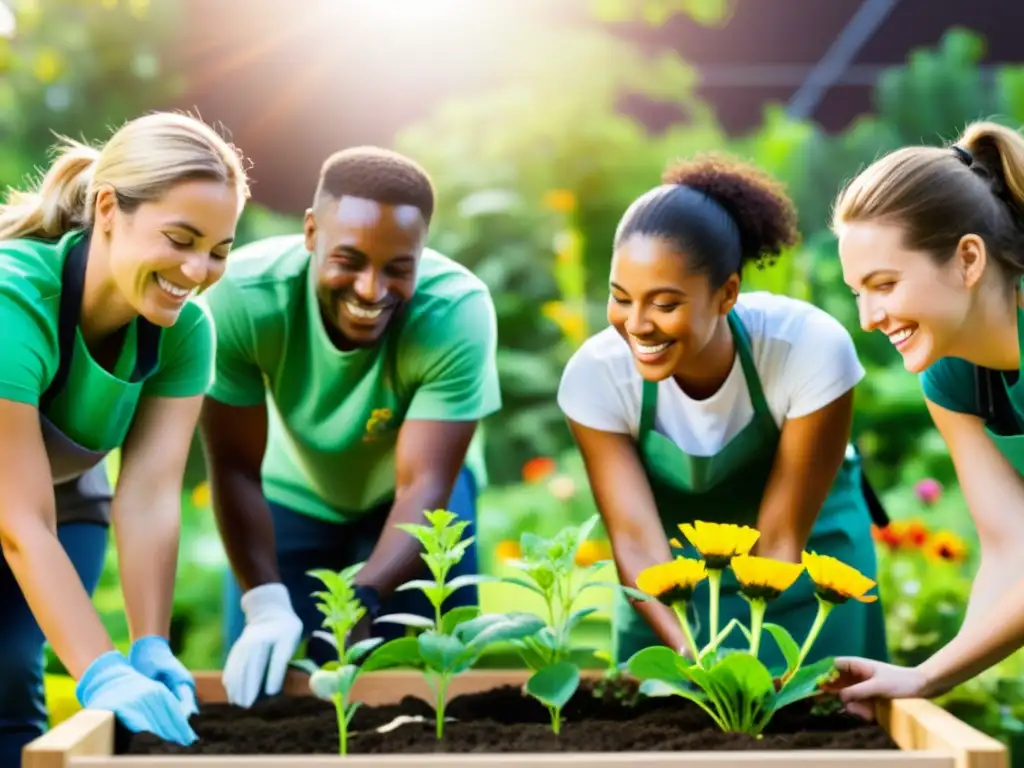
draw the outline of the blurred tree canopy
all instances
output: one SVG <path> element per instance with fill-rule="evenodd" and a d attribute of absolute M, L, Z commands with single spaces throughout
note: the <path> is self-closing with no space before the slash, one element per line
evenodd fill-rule
<path fill-rule="evenodd" d="M 660 23 L 674 13 L 687 13 L 703 24 L 726 24 L 737 0 L 586 0 L 596 24 L 538 30 L 536 48 L 552 54 L 527 58 L 486 94 L 447 101 L 396 137 L 395 145 L 428 166 L 440 193 L 432 245 L 471 267 L 490 285 L 498 309 L 504 409 L 486 424 L 491 471 L 495 482 L 514 481 L 526 459 L 572 450 L 568 432 L 554 398 L 563 365 L 579 343 L 604 325 L 610 243 L 619 217 L 635 197 L 657 183 L 666 162 L 706 151 L 728 151 L 755 162 L 785 181 L 800 213 L 804 243 L 771 268 L 744 275 L 745 287 L 793 294 L 824 307 L 850 329 L 869 374 L 857 393 L 856 435 L 876 482 L 887 488 L 903 477 L 926 473 L 951 479 L 951 466 L 924 409 L 916 379 L 905 371 L 885 338 L 859 330 L 854 302 L 843 284 L 828 223 L 831 203 L 842 184 L 875 156 L 906 143 L 949 143 L 970 120 L 986 117 L 1017 125 L 1024 116 L 1024 67 L 1006 66 L 987 76 L 979 65 L 985 42 L 969 30 L 951 29 L 936 48 L 911 51 L 904 65 L 887 69 L 875 87 L 875 110 L 836 135 L 825 134 L 814 123 L 790 120 L 780 104 L 767 107 L 760 129 L 740 138 L 726 135 L 709 106 L 696 96 L 697 73 L 679 57 L 668 53 L 646 54 L 609 31 L 619 22 Z M 166 70 L 167 49 L 183 31 L 179 3 L 169 0 L 12 0 L 18 27 L 12 39 L 0 38 L 0 186 L 19 184 L 43 166 L 55 132 L 98 142 L 126 118 L 173 103 L 189 86 L 180 74 Z M 250 205 L 239 229 L 240 242 L 298 228 L 298 220 Z M 622 110 L 624 99 L 637 97 L 669 106 L 680 118 L 666 130 L 654 133 Z M 202 472 L 197 454 L 191 465 L 193 479 Z"/>

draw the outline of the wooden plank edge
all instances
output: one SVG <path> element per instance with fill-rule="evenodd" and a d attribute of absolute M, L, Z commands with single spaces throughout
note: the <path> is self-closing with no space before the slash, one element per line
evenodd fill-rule
<path fill-rule="evenodd" d="M 596 766 L 600 768 L 681 768 L 750 768 L 755 765 L 779 768 L 796 764 L 827 768 L 954 768 L 950 755 L 933 752 L 891 752 L 844 750 L 787 750 L 707 753 L 678 752 L 617 754 L 613 753 L 554 753 L 454 754 L 418 754 L 383 756 L 367 755 L 314 755 L 302 757 L 296 755 L 253 757 L 192 756 L 98 757 L 72 759 L 67 768 L 218 768 L 240 768 L 247 765 L 256 768 L 294 768 L 299 765 L 315 768 L 408 768 L 449 768 L 566 768 L 570 766 Z"/>
<path fill-rule="evenodd" d="M 22 768 L 66 768 L 68 759 L 80 756 L 90 756 L 112 755 L 114 746 L 114 716 L 111 712 L 102 710 L 80 710 L 27 745 L 22 751 Z"/>
<path fill-rule="evenodd" d="M 900 699 L 887 703 L 891 711 L 890 734 L 903 750 L 941 750 L 954 756 L 955 768 L 1009 768 L 1009 755 L 1006 746 L 998 740 L 969 725 L 928 699 Z"/>

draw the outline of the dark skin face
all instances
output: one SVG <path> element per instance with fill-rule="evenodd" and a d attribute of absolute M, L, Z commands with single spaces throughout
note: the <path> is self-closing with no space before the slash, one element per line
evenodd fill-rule
<path fill-rule="evenodd" d="M 378 343 L 400 307 L 413 296 L 419 259 L 427 238 L 428 227 L 417 207 L 406 205 L 388 205 L 361 198 L 344 197 L 340 200 L 325 195 L 305 216 L 305 246 L 313 255 L 317 278 L 317 294 L 326 328 L 339 349 L 346 350 L 373 346 Z"/>
<path fill-rule="evenodd" d="M 613 255 L 607 316 L 609 322 L 629 344 L 636 367 L 645 380 L 660 381 L 672 376 L 693 397 L 708 397 L 721 386 L 733 364 L 734 350 L 732 339 L 725 317 L 735 304 L 739 291 L 739 277 L 735 273 L 720 287 L 713 289 L 706 275 L 693 271 L 685 254 L 680 254 L 667 240 L 635 234 L 624 242 Z"/>

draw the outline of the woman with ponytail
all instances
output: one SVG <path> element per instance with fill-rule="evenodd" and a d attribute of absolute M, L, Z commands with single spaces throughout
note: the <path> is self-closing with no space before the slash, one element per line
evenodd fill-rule
<path fill-rule="evenodd" d="M 695 521 L 737 523 L 758 529 L 755 554 L 800 564 L 804 549 L 839 558 L 874 579 L 876 568 L 869 505 L 857 455 L 849 444 L 854 387 L 865 375 L 849 335 L 833 317 L 805 302 L 765 292 L 740 292 L 742 268 L 778 256 L 797 240 L 796 213 L 778 183 L 754 168 L 729 159 L 701 159 L 670 166 L 661 184 L 635 200 L 619 223 L 612 254 L 608 308 L 609 327 L 586 341 L 565 367 L 558 398 L 582 454 L 622 582 L 630 587 L 645 567 L 671 560 L 670 537 L 685 541 L 678 526 Z M 871 598 L 838 605 L 807 660 L 840 653 L 887 659 L 882 610 Z M 688 647 L 673 613 L 657 601 L 630 603 L 619 596 L 615 612 L 615 657 L 619 664 L 646 646 L 662 642 L 676 649 Z M 765 617 L 803 638 L 814 621 L 818 606 L 811 578 L 804 571 L 796 583 L 770 604 Z M 730 570 L 722 576 L 719 630 L 734 617 L 749 623 L 749 609 Z M 770 666 L 785 666 L 775 643 L 761 643 L 759 656 Z M 708 614 L 696 616 L 698 648 L 710 641 Z M 690 610 L 706 610 L 708 582 L 699 585 Z"/>
<path fill-rule="evenodd" d="M 168 634 L 177 555 L 183 473 L 201 403 L 212 372 L 212 331 L 207 316 L 189 297 L 219 279 L 249 190 L 239 154 L 210 128 L 187 116 L 158 112 L 127 123 L 100 149 L 66 141 L 35 191 L 13 191 L 0 207 L 0 321 L 5 339 L 0 365 L 0 699 L 0 766 L 18 766 L 23 745 L 43 733 L 47 719 L 42 690 L 44 639 L 77 682 L 76 694 L 83 707 L 111 710 L 124 726 L 187 745 L 196 738 L 187 720 L 195 708 L 194 680 L 169 649 Z M 116 650 L 89 599 L 102 570 L 110 522 L 115 526 L 119 567 L 132 645 L 126 657 Z M 102 460 L 116 448 L 122 452 L 116 492 L 108 485 Z"/>
<path fill-rule="evenodd" d="M 980 540 L 981 555 L 963 625 L 955 638 L 919 666 L 906 668 L 851 657 L 838 660 L 843 676 L 836 687 L 850 710 L 870 717 L 872 698 L 935 697 L 990 667 L 1024 645 L 1024 431 L 1024 381 L 1021 376 L 1024 341 L 1024 303 L 1021 280 L 1024 275 L 1024 138 L 1014 130 L 989 122 L 975 122 L 950 147 L 905 146 L 870 165 L 843 190 L 835 204 L 834 223 L 845 280 L 857 298 L 862 328 L 885 333 L 902 357 L 906 369 L 920 377 L 927 408 L 946 443 Z"/>

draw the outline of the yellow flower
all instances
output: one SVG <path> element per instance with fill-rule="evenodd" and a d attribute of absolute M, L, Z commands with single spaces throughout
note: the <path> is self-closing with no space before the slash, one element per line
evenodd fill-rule
<path fill-rule="evenodd" d="M 686 523 L 679 525 L 680 530 L 697 550 L 707 564 L 707 568 L 715 570 L 723 570 L 735 556 L 748 554 L 760 535 L 758 530 L 745 526 L 695 521 L 693 525 Z"/>
<path fill-rule="evenodd" d="M 195 486 L 192 492 L 191 499 L 193 506 L 200 509 L 204 509 L 208 508 L 211 502 L 210 484 L 206 481 L 202 481 Z"/>
<path fill-rule="evenodd" d="M 957 535 L 949 531 L 939 531 L 926 543 L 926 552 L 931 558 L 955 562 L 960 562 L 965 558 L 967 551 L 966 543 Z"/>
<path fill-rule="evenodd" d="M 747 555 L 739 555 L 732 559 L 731 566 L 741 586 L 742 592 L 748 597 L 754 599 L 773 600 L 794 583 L 804 569 L 802 564 L 791 563 L 769 558 Z"/>
<path fill-rule="evenodd" d="M 519 542 L 515 540 L 502 540 L 497 544 L 495 552 L 496 558 L 500 561 L 517 559 L 521 557 L 522 553 Z"/>
<path fill-rule="evenodd" d="M 587 567 L 596 562 L 612 558 L 612 551 L 609 541 L 599 541 L 587 540 L 580 543 L 575 556 L 574 560 L 577 565 L 581 567 Z"/>
<path fill-rule="evenodd" d="M 639 573 L 636 579 L 636 588 L 668 605 L 687 601 L 691 598 L 695 586 L 707 576 L 704 562 L 696 559 L 678 557 L 674 560 L 652 566 Z"/>
<path fill-rule="evenodd" d="M 867 591 L 875 586 L 875 582 L 861 573 L 856 569 L 832 557 L 813 553 L 802 552 L 802 561 L 809 575 L 816 585 L 819 596 L 824 600 L 833 604 L 841 604 L 852 598 L 865 603 L 873 602 L 878 599 L 876 595 L 866 595 Z"/>
<path fill-rule="evenodd" d="M 572 213 L 576 207 L 576 196 L 571 190 L 561 189 L 554 189 L 549 191 L 544 195 L 543 202 L 543 206 L 558 213 L 567 214 Z"/>

